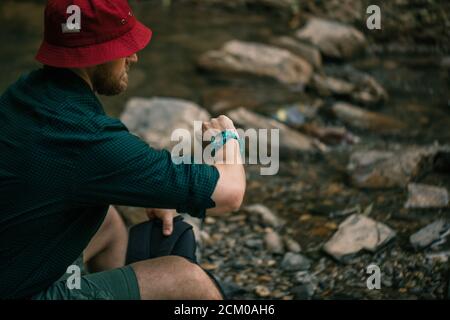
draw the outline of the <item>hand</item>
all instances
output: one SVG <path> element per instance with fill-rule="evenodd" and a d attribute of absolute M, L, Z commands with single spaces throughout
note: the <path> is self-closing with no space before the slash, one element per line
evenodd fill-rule
<path fill-rule="evenodd" d="M 222 115 L 217 118 L 213 118 L 208 122 L 203 122 L 202 126 L 202 130 L 205 137 L 210 141 L 212 136 L 215 136 L 221 132 L 226 130 L 235 131 L 237 132 L 232 120 L 226 116 Z"/>
<path fill-rule="evenodd" d="M 173 219 L 176 215 L 176 210 L 168 209 L 163 209 L 145 208 L 146 212 L 149 219 L 150 220 L 157 218 L 161 220 L 162 220 L 163 226 L 163 233 L 166 237 L 167 236 L 171 235 L 173 230 Z"/>

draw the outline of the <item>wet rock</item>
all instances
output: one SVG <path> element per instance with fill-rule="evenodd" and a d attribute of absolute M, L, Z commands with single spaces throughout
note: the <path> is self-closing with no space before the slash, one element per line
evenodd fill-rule
<path fill-rule="evenodd" d="M 404 123 L 400 121 L 379 113 L 368 111 L 353 105 L 346 103 L 340 102 L 333 105 L 332 110 L 336 117 L 346 124 L 359 129 L 373 131 L 381 133 L 395 133 L 400 131 L 406 127 Z"/>
<path fill-rule="evenodd" d="M 254 205 L 249 205 L 242 208 L 242 212 L 243 211 L 251 215 L 258 215 L 263 222 L 267 225 L 271 227 L 277 227 L 281 225 L 282 224 L 282 220 L 273 212 L 268 208 L 265 206 L 261 204 L 252 204 Z"/>
<path fill-rule="evenodd" d="M 271 42 L 273 45 L 281 47 L 290 51 L 296 55 L 304 59 L 316 69 L 320 69 L 322 66 L 322 57 L 320 51 L 315 47 L 305 43 L 303 43 L 293 38 L 286 36 L 271 39 Z"/>
<path fill-rule="evenodd" d="M 267 118 L 242 108 L 230 112 L 227 114 L 235 123 L 238 127 L 242 127 L 244 130 L 251 129 L 268 129 L 268 134 L 270 134 L 270 129 L 279 129 L 279 141 L 268 141 L 267 135 L 259 138 L 258 144 L 269 145 L 273 148 L 280 148 L 280 152 L 290 153 L 293 152 L 312 152 L 326 149 L 326 147 L 316 140 L 306 136 L 273 119 Z M 275 142 L 275 146 L 271 145 Z"/>
<path fill-rule="evenodd" d="M 450 223 L 444 219 L 440 219 L 428 225 L 421 229 L 417 232 L 410 236 L 410 242 L 412 246 L 416 249 L 422 249 L 430 246 L 434 244 L 437 245 L 441 243 L 447 241 L 445 240 L 450 234 Z"/>
<path fill-rule="evenodd" d="M 287 250 L 294 253 L 300 253 L 301 251 L 301 247 L 299 243 L 293 239 L 289 237 L 285 237 L 284 240 L 285 245 Z"/>
<path fill-rule="evenodd" d="M 125 109 L 120 118 L 130 131 L 143 139 L 153 147 L 160 149 L 170 149 L 179 142 L 175 142 L 171 141 L 172 132 L 176 129 L 187 129 L 193 136 L 194 128 L 194 121 L 208 121 L 210 117 L 209 113 L 193 102 L 172 98 L 163 98 L 158 97 L 150 99 L 138 98 L 133 98 L 127 102 Z"/>
<path fill-rule="evenodd" d="M 278 234 L 272 230 L 270 230 L 265 234 L 264 239 L 266 247 L 269 252 L 277 254 L 281 254 L 284 253 L 284 246 L 283 242 L 281 238 Z"/>
<path fill-rule="evenodd" d="M 362 215 L 354 214 L 341 223 L 338 230 L 324 246 L 324 250 L 333 257 L 338 260 L 342 260 L 349 256 L 357 253 L 363 250 L 374 252 L 394 238 L 396 234 L 391 228 L 366 216 Z"/>
<path fill-rule="evenodd" d="M 286 271 L 304 271 L 309 269 L 311 265 L 311 261 L 303 255 L 296 253 L 289 252 L 285 254 L 281 263 L 281 268 Z"/>
<path fill-rule="evenodd" d="M 312 68 L 310 64 L 303 59 L 286 50 L 262 44 L 234 40 L 225 43 L 222 49 L 207 52 L 200 57 L 198 63 L 201 67 L 210 70 L 226 72 L 240 72 L 249 73 L 254 75 L 271 77 L 282 83 L 292 85 L 303 86 L 309 83 L 312 73 Z"/>
<path fill-rule="evenodd" d="M 444 188 L 428 185 L 416 183 L 409 183 L 408 186 L 408 199 L 404 206 L 406 208 L 440 208 L 448 206 L 449 202 L 449 196 L 448 191 Z"/>
<path fill-rule="evenodd" d="M 366 48 L 366 40 L 363 34 L 352 26 L 334 21 L 317 18 L 312 18 L 307 22 L 306 26 L 296 32 L 296 37 L 317 46 L 324 55 L 332 58 L 349 59 L 360 53 Z"/>
<path fill-rule="evenodd" d="M 383 188 L 404 187 L 414 178 L 424 171 L 431 170 L 434 157 L 441 147 L 437 146 L 429 147 L 412 147 L 389 151 L 372 150 L 368 151 L 357 151 L 352 154 L 347 169 L 351 177 L 352 184 L 361 188 Z"/>

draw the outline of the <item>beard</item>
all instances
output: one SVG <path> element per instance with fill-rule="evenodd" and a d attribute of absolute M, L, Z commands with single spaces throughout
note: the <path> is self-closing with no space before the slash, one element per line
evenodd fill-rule
<path fill-rule="evenodd" d="M 108 96 L 112 96 L 117 95 L 123 92 L 127 89 L 128 85 L 128 77 L 129 65 L 128 62 L 125 66 L 125 70 L 118 76 L 114 74 L 112 68 L 108 64 L 98 65 L 93 74 L 92 81 L 93 88 L 98 94 Z"/>

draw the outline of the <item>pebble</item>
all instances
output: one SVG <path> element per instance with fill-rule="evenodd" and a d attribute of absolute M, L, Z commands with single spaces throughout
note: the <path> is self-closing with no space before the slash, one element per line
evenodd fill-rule
<path fill-rule="evenodd" d="M 289 252 L 287 253 L 286 253 L 281 263 L 281 268 L 286 271 L 294 271 L 307 270 L 309 269 L 311 265 L 311 261 L 307 258 L 304 256 L 300 254 Z"/>

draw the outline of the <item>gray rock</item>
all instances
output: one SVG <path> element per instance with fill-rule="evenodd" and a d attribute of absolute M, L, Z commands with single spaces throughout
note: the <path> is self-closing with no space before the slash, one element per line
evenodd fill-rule
<path fill-rule="evenodd" d="M 306 41 L 318 47 L 324 55 L 334 58 L 349 59 L 353 57 L 365 49 L 367 43 L 363 33 L 351 26 L 340 23 L 336 21 L 327 20 L 319 18 L 310 18 L 305 27 L 297 31 L 296 37 L 304 41 Z"/>
<path fill-rule="evenodd" d="M 264 235 L 264 240 L 266 247 L 269 252 L 277 254 L 281 254 L 284 253 L 284 245 L 282 240 L 280 236 L 275 232 L 271 230 L 271 231 L 266 232 L 265 237 Z"/>
<path fill-rule="evenodd" d="M 336 117 L 346 124 L 355 128 L 372 131 L 380 133 L 396 133 L 406 128 L 405 124 L 399 120 L 394 119 L 382 114 L 365 110 L 361 108 L 347 103 L 339 102 L 332 105 L 332 110 Z"/>
<path fill-rule="evenodd" d="M 447 189 L 439 187 L 428 185 L 416 183 L 409 183 L 408 186 L 408 197 L 407 201 L 404 206 L 406 208 L 440 208 L 448 206 L 449 202 L 449 195 Z"/>
<path fill-rule="evenodd" d="M 289 252 L 285 254 L 281 263 L 281 268 L 286 271 L 303 271 L 308 270 L 311 266 L 311 261 L 306 257 L 300 254 Z"/>
<path fill-rule="evenodd" d="M 247 206 L 246 206 L 241 210 L 250 214 L 254 214 L 258 215 L 263 222 L 267 225 L 271 227 L 275 227 L 281 226 L 282 222 L 279 217 L 268 208 L 265 206 L 261 204 L 255 204 Z"/>
<path fill-rule="evenodd" d="M 194 138 L 194 121 L 208 121 L 210 118 L 210 114 L 195 103 L 184 100 L 172 98 L 162 98 L 156 97 L 151 99 L 139 98 L 133 98 L 127 102 L 125 109 L 120 118 L 130 131 L 143 139 L 153 147 L 160 149 L 170 149 L 179 142 L 177 141 L 171 141 L 172 132 L 177 129 L 185 129 L 189 131 Z M 193 142 L 191 139 L 191 146 Z"/>
<path fill-rule="evenodd" d="M 434 244 L 445 242 L 445 238 L 450 235 L 450 223 L 444 219 L 440 219 L 428 225 L 421 229 L 417 232 L 410 236 L 410 242 L 412 246 L 416 249 L 422 249 L 430 246 Z"/>
<path fill-rule="evenodd" d="M 276 149 L 279 148 L 281 152 L 289 153 L 294 152 L 294 153 L 303 152 L 315 152 L 319 150 L 325 150 L 326 148 L 324 145 L 316 140 L 298 132 L 290 128 L 284 124 L 273 119 L 267 118 L 247 110 L 243 108 L 239 108 L 228 113 L 227 114 L 230 119 L 234 121 L 237 126 L 245 130 L 250 129 L 267 129 L 270 137 L 270 129 L 279 129 L 279 141 L 269 141 L 267 136 L 263 136 L 258 139 L 258 144 L 262 143 Z M 272 146 L 273 142 L 276 145 Z"/>
<path fill-rule="evenodd" d="M 382 150 L 356 151 L 351 155 L 347 170 L 350 175 L 352 184 L 361 188 L 382 188 L 405 187 L 410 181 L 421 173 L 432 168 L 433 160 L 438 151 L 445 147 L 439 146 L 421 147 L 411 146 L 411 147 L 388 151 Z"/>
<path fill-rule="evenodd" d="M 257 43 L 245 42 L 234 40 L 225 43 L 222 49 L 207 52 L 199 58 L 198 63 L 200 66 L 206 69 L 225 72 L 240 72 L 249 73 L 254 75 L 271 77 L 284 84 L 305 86 L 309 83 L 312 73 L 312 66 L 303 59 L 284 49 Z"/>
<path fill-rule="evenodd" d="M 358 214 L 354 214 L 341 223 L 338 230 L 324 246 L 324 250 L 333 257 L 338 260 L 342 260 L 349 256 L 357 253 L 363 250 L 374 252 L 394 238 L 396 234 L 391 228 L 366 216 Z"/>
<path fill-rule="evenodd" d="M 303 43 L 293 38 L 287 36 L 284 36 L 271 39 L 271 42 L 273 45 L 281 47 L 290 51 L 296 55 L 304 59 L 316 69 L 320 69 L 322 66 L 322 57 L 319 50 L 315 47 L 311 45 Z"/>

